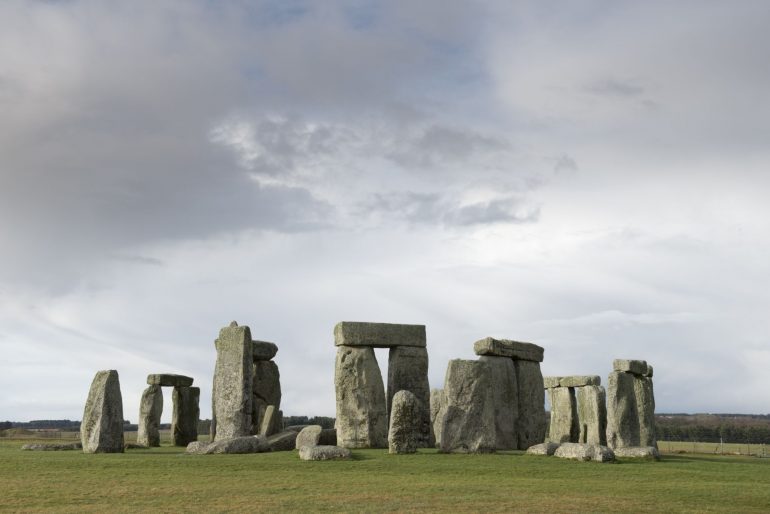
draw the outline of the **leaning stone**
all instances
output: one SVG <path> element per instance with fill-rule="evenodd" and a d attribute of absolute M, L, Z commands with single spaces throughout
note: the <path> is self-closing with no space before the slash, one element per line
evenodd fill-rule
<path fill-rule="evenodd" d="M 372 347 L 362 347 L 338 346 L 335 368 L 336 418 L 337 439 L 340 446 L 348 448 L 386 448 L 387 444 L 388 421 L 384 388 L 380 370 Z"/>
<path fill-rule="evenodd" d="M 604 387 L 600 386 L 585 386 L 576 389 L 577 413 L 578 423 L 580 430 L 578 442 L 590 444 L 607 445 L 606 438 L 607 413 L 606 408 L 606 396 Z"/>
<path fill-rule="evenodd" d="M 578 424 L 578 419 L 575 392 L 573 388 L 562 387 L 548 389 L 551 407 L 551 414 L 548 440 L 553 442 L 560 443 L 577 442 L 580 434 L 580 428 Z"/>
<path fill-rule="evenodd" d="M 444 394 L 444 404 L 439 414 L 441 426 L 441 439 L 439 450 L 445 453 L 477 453 L 494 452 L 496 448 L 495 416 L 490 367 L 486 362 L 456 359 L 449 361 L 445 379 Z"/>
<path fill-rule="evenodd" d="M 547 422 L 544 405 L 545 401 L 545 394 L 539 362 L 524 360 L 514 360 L 516 374 L 518 395 L 519 402 L 518 407 L 517 433 L 518 439 L 518 449 L 524 450 L 533 445 L 544 442 L 547 428 Z"/>
<path fill-rule="evenodd" d="M 393 324 L 387 323 L 352 322 L 342 321 L 334 327 L 335 346 L 361 346 L 385 348 L 400 346 L 426 347 L 426 334 L 424 325 Z"/>
<path fill-rule="evenodd" d="M 614 359 L 613 364 L 613 370 L 615 371 L 632 373 L 638 375 L 645 375 L 648 371 L 648 366 L 645 360 L 641 360 Z"/>
<path fill-rule="evenodd" d="M 518 439 L 516 431 L 516 426 L 518 415 L 518 394 L 515 367 L 513 360 L 505 357 L 487 356 L 480 356 L 479 360 L 485 362 L 489 365 L 495 414 L 496 450 L 512 450 L 518 448 Z"/>
<path fill-rule="evenodd" d="M 657 448 L 650 446 L 644 447 L 632 447 L 616 448 L 614 451 L 616 457 L 629 458 L 645 458 L 649 459 L 660 460 L 660 454 Z"/>
<path fill-rule="evenodd" d="M 278 351 L 278 347 L 275 343 L 262 341 L 252 341 L 253 349 L 253 361 L 269 361 L 274 358 Z"/>
<path fill-rule="evenodd" d="M 321 461 L 324 460 L 349 460 L 352 455 L 349 449 L 336 446 L 318 445 L 320 446 L 305 446 L 299 449 L 299 456 L 301 460 Z"/>
<path fill-rule="evenodd" d="M 151 385 L 146 388 L 141 397 L 137 437 L 137 443 L 149 447 L 160 447 L 160 440 L 159 428 L 163 407 L 163 397 L 162 390 L 160 385 Z"/>
<path fill-rule="evenodd" d="M 428 447 L 430 442 L 430 388 L 428 378 L 428 353 L 426 348 L 401 346 L 390 348 L 389 357 L 387 390 L 388 414 L 392 419 L 392 401 L 397 392 L 403 390 L 411 392 L 417 398 L 420 410 L 415 413 L 418 430 L 417 443 L 419 447 Z"/>
<path fill-rule="evenodd" d="M 116 370 L 98 371 L 91 385 L 81 424 L 81 441 L 84 453 L 124 453 L 124 433 L 122 399 L 118 374 Z"/>
<path fill-rule="evenodd" d="M 640 426 L 635 393 L 635 384 L 636 379 L 633 374 L 620 371 L 612 371 L 608 377 L 607 398 L 607 443 L 610 448 L 616 448 L 632 446 L 639 446 L 640 436 Z"/>
<path fill-rule="evenodd" d="M 474 343 L 474 350 L 477 355 L 491 355 L 538 362 L 542 362 L 544 357 L 544 349 L 535 344 L 504 339 L 495 339 L 491 337 L 487 337 Z"/>
<path fill-rule="evenodd" d="M 321 433 L 323 429 L 320 425 L 309 425 L 300 431 L 296 439 L 295 449 L 299 449 L 303 446 L 315 446 L 319 444 Z"/>
<path fill-rule="evenodd" d="M 190 442 L 198 440 L 199 404 L 200 388 L 196 387 L 178 387 L 173 388 L 172 399 L 173 407 L 171 428 L 173 444 L 176 446 L 187 446 Z"/>
<path fill-rule="evenodd" d="M 544 376 L 543 379 L 545 389 L 560 387 L 560 380 L 564 377 L 556 376 Z"/>
<path fill-rule="evenodd" d="M 388 440 L 390 454 L 401 454 L 416 453 L 418 447 L 424 447 L 423 420 L 423 413 L 428 411 L 411 391 L 401 390 L 394 395 L 390 417 Z"/>
<path fill-rule="evenodd" d="M 173 374 L 150 374 L 147 378 L 147 384 L 152 385 L 174 387 L 178 386 L 183 387 L 188 387 L 193 385 L 193 378 L 188 376 Z"/>
<path fill-rule="evenodd" d="M 639 446 L 646 447 L 646 446 L 657 447 L 657 443 L 654 414 L 655 408 L 655 404 L 652 379 L 648 377 L 636 377 L 634 384 L 634 392 L 639 422 Z"/>
<path fill-rule="evenodd" d="M 21 450 L 30 451 L 60 451 L 75 450 L 82 449 L 82 443 L 51 443 L 49 444 L 26 444 L 21 447 Z"/>
<path fill-rule="evenodd" d="M 551 441 L 534 445 L 527 449 L 527 454 L 536 455 L 541 455 L 552 456 L 559 447 L 559 444 Z"/>
<path fill-rule="evenodd" d="M 287 451 L 294 450 L 298 433 L 293 431 L 284 431 L 267 437 L 267 441 L 270 447 L 271 451 Z"/>
<path fill-rule="evenodd" d="M 205 443 L 197 441 L 189 444 L 186 451 L 187 453 L 208 454 L 242 454 L 270 452 L 270 446 L 266 438 L 259 436 L 247 436 L 227 439 L 220 439 L 211 443 Z"/>
<path fill-rule="evenodd" d="M 259 435 L 264 436 L 269 436 L 275 433 L 276 422 L 276 418 L 278 414 L 277 410 L 274 405 L 268 405 L 265 411 L 264 417 L 262 418 L 259 433 Z"/>
<path fill-rule="evenodd" d="M 612 450 L 605 446 L 584 444 L 580 443 L 564 443 L 555 451 L 554 456 L 567 459 L 583 461 L 609 462 L 615 459 Z"/>
<path fill-rule="evenodd" d="M 272 361 L 255 361 L 253 367 L 253 378 L 252 389 L 253 395 L 252 402 L 252 433 L 260 433 L 261 425 L 268 405 L 273 405 L 279 410 L 282 396 L 280 381 L 280 375 L 278 365 Z"/>
<path fill-rule="evenodd" d="M 250 435 L 252 428 L 252 401 L 253 353 L 250 329 L 246 326 L 241 327 L 232 325 L 221 329 L 218 338 L 215 342 L 217 357 L 214 375 L 212 401 L 213 405 L 212 432 L 213 440 L 228 439 Z"/>
<path fill-rule="evenodd" d="M 592 386 L 596 386 L 601 384 L 601 380 L 599 376 L 566 376 L 560 378 L 560 387 L 575 387 Z"/>
<path fill-rule="evenodd" d="M 439 413 L 441 410 L 443 402 L 443 389 L 432 389 L 430 396 L 430 410 L 432 433 L 433 447 L 439 447 L 440 445 L 441 435 Z"/>

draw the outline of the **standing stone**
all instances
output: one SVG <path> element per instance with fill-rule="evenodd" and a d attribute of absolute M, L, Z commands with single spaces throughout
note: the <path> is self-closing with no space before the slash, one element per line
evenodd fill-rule
<path fill-rule="evenodd" d="M 272 361 L 256 360 L 253 365 L 253 383 L 252 390 L 253 394 L 252 407 L 252 433 L 257 434 L 259 432 L 266 409 L 268 405 L 274 405 L 276 409 L 280 408 L 280 404 L 282 395 L 281 390 L 279 369 L 276 363 Z"/>
<path fill-rule="evenodd" d="M 137 439 L 137 444 L 150 447 L 160 447 L 160 442 L 159 426 L 161 418 L 163 406 L 163 396 L 161 386 L 157 385 L 151 385 L 146 388 L 141 397 Z"/>
<path fill-rule="evenodd" d="M 421 447 L 428 447 L 430 443 L 430 430 L 431 426 L 429 406 L 430 402 L 430 388 L 428 378 L 428 353 L 426 348 L 420 347 L 399 346 L 390 349 L 389 356 L 387 396 L 388 415 L 392 413 L 391 407 L 393 398 L 400 390 L 410 391 L 417 399 L 420 410 L 416 412 L 418 427 L 418 433 L 417 444 Z"/>
<path fill-rule="evenodd" d="M 439 448 L 441 452 L 471 453 L 494 452 L 496 447 L 496 437 L 494 403 L 492 390 L 490 365 L 486 362 L 456 359 L 449 361 L 444 385 L 444 403 L 439 414 L 441 426 L 441 440 Z"/>
<path fill-rule="evenodd" d="M 633 374 L 620 371 L 614 371 L 609 374 L 607 394 L 607 443 L 611 449 L 632 446 L 640 446 L 640 426 L 634 386 L 635 378 Z"/>
<path fill-rule="evenodd" d="M 512 358 L 492 356 L 480 356 L 479 360 L 487 363 L 490 368 L 495 413 L 496 445 L 497 450 L 511 450 L 518 448 L 518 437 L 516 431 L 516 421 L 518 417 L 518 394 L 515 367 Z"/>
<path fill-rule="evenodd" d="M 412 392 L 405 390 L 400 390 L 393 397 L 388 436 L 389 454 L 401 454 L 416 453 L 418 447 L 424 447 L 423 421 L 423 415 L 428 410 Z"/>
<path fill-rule="evenodd" d="M 295 441 L 295 448 L 299 449 L 303 446 L 318 446 L 323 428 L 319 425 L 309 425 L 300 431 Z"/>
<path fill-rule="evenodd" d="M 173 388 L 172 399 L 173 406 L 171 430 L 174 445 L 186 447 L 189 443 L 198 440 L 199 404 L 200 388 L 196 387 L 182 387 L 178 386 Z"/>
<path fill-rule="evenodd" d="M 122 399 L 118 374 L 116 370 L 97 371 L 91 385 L 81 424 L 81 441 L 84 453 L 124 453 L 124 433 Z"/>
<path fill-rule="evenodd" d="M 544 405 L 545 399 L 544 384 L 539 362 L 526 360 L 514 360 L 518 394 L 518 421 L 517 425 L 518 449 L 525 450 L 531 446 L 544 442 L 547 425 Z"/>
<path fill-rule="evenodd" d="M 639 421 L 639 442 L 638 446 L 647 447 L 653 447 L 657 448 L 657 442 L 655 430 L 655 423 L 654 414 L 655 406 L 652 379 L 646 376 L 636 377 L 634 383 L 634 391 Z"/>
<path fill-rule="evenodd" d="M 252 413 L 252 375 L 253 348 L 249 326 L 240 327 L 233 321 L 229 327 L 222 328 L 215 343 L 217 354 L 217 358 L 213 381 L 212 410 L 212 439 L 216 441 L 250 435 L 252 427 L 251 419 Z"/>
<path fill-rule="evenodd" d="M 441 425 L 439 415 L 443 402 L 443 389 L 432 389 L 430 395 L 430 405 L 431 427 L 432 439 L 433 443 L 432 446 L 439 447 L 441 438 Z"/>
<path fill-rule="evenodd" d="M 552 442 L 559 443 L 577 442 L 580 434 L 580 429 L 578 423 L 578 419 L 575 392 L 574 388 L 564 387 L 548 388 L 551 406 L 551 416 L 548 440 Z"/>
<path fill-rule="evenodd" d="M 347 448 L 387 448 L 387 436 L 388 428 L 385 392 L 379 367 L 372 347 L 360 347 L 338 346 L 335 368 L 336 420 L 337 437 L 339 446 Z"/>
<path fill-rule="evenodd" d="M 580 434 L 578 442 L 595 445 L 607 446 L 606 437 L 607 414 L 606 407 L 606 396 L 604 387 L 596 385 L 591 385 L 576 388 L 577 400 L 577 416 L 580 429 Z"/>

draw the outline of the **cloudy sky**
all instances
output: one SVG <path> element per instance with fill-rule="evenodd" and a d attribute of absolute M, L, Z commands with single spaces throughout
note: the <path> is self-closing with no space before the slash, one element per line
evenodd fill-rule
<path fill-rule="evenodd" d="M 79 419 L 92 377 L 100 369 L 119 370 L 126 418 L 135 421 L 146 374 L 165 371 L 192 375 L 201 389 L 201 416 L 209 417 L 215 336 L 231 319 L 250 326 L 254 338 L 278 343 L 285 415 L 334 415 L 332 326 L 341 319 L 426 324 L 432 387 L 441 387 L 449 358 L 473 358 L 472 343 L 485 335 L 531 341 L 546 347 L 543 374 L 609 374 L 612 358 L 643 358 L 654 364 L 657 412 L 770 412 L 766 374 L 770 368 L 770 65 L 770 6 L 764 0 L 647 2 L 359 1 L 8 1 L 0 7 L 0 419 Z"/>

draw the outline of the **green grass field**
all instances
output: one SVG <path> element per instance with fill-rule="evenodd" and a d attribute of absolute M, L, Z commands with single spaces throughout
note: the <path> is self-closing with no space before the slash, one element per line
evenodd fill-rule
<path fill-rule="evenodd" d="M 770 512 L 770 459 L 740 456 L 666 454 L 661 462 L 623 460 L 614 464 L 583 463 L 506 451 L 495 455 L 443 455 L 429 449 L 415 455 L 391 456 L 384 450 L 355 450 L 353 462 L 301 462 L 295 452 L 242 455 L 185 455 L 183 449 L 168 446 L 147 450 L 129 450 L 124 454 L 86 455 L 78 451 L 48 452 L 19 451 L 20 446 L 30 440 L 0 440 L 0 511 L 43 512 L 95 512 L 146 511 L 176 512 L 301 511 L 420 511 L 493 512 L 512 511 L 555 512 Z"/>

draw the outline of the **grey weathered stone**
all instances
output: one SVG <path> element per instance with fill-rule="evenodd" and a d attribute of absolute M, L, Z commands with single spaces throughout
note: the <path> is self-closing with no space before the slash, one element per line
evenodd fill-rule
<path fill-rule="evenodd" d="M 401 390 L 393 396 L 388 435 L 389 453 L 394 454 L 402 454 L 415 453 L 418 447 L 424 447 L 425 441 L 423 430 L 424 414 L 428 409 L 411 391 Z"/>
<path fill-rule="evenodd" d="M 568 376 L 560 377 L 559 385 L 562 387 L 571 387 L 596 386 L 600 385 L 601 381 L 600 377 L 595 375 L 589 376 Z"/>
<path fill-rule="evenodd" d="M 320 425 L 309 425 L 300 431 L 296 439 L 295 448 L 299 449 L 303 446 L 315 446 L 319 444 L 319 440 L 323 429 Z"/>
<path fill-rule="evenodd" d="M 657 448 L 653 446 L 646 446 L 642 447 L 630 447 L 618 448 L 614 450 L 615 456 L 625 458 L 643 458 L 659 460 L 660 458 L 660 454 Z"/>
<path fill-rule="evenodd" d="M 430 443 L 430 431 L 431 427 L 430 414 L 430 388 L 428 378 L 428 353 L 426 348 L 401 346 L 389 349 L 389 358 L 387 392 L 388 415 L 392 416 L 391 406 L 393 397 L 398 391 L 405 390 L 414 394 L 419 403 L 420 411 L 416 413 L 418 426 L 418 434 L 417 443 L 419 447 L 428 447 Z"/>
<path fill-rule="evenodd" d="M 156 447 L 160 446 L 159 424 L 160 424 L 163 407 L 163 397 L 162 390 L 160 385 L 150 385 L 144 391 L 141 397 L 137 437 L 137 443 L 149 447 Z"/>
<path fill-rule="evenodd" d="M 613 362 L 613 371 L 628 372 L 638 375 L 645 375 L 648 371 L 648 366 L 645 360 L 615 359 Z"/>
<path fill-rule="evenodd" d="M 319 440 L 317 445 L 324 445 L 337 446 L 337 440 L 336 429 L 330 428 L 332 429 L 322 429 Z"/>
<path fill-rule="evenodd" d="M 298 433 L 293 431 L 283 431 L 267 437 L 267 441 L 270 447 L 271 451 L 287 451 L 294 450 Z"/>
<path fill-rule="evenodd" d="M 526 451 L 526 453 L 532 455 L 539 455 L 552 456 L 561 444 L 550 441 L 549 441 L 529 447 Z"/>
<path fill-rule="evenodd" d="M 653 376 L 653 366 L 649 364 L 647 366 L 647 370 L 644 375 L 645 376 L 649 378 L 652 378 Z"/>
<path fill-rule="evenodd" d="M 182 387 L 178 386 L 173 388 L 172 397 L 173 408 L 171 429 L 173 444 L 176 446 L 187 446 L 191 441 L 196 441 L 198 437 L 199 407 L 200 388 L 196 387 Z"/>
<path fill-rule="evenodd" d="M 524 450 L 533 445 L 544 442 L 547 428 L 547 423 L 544 405 L 545 401 L 545 394 L 539 362 L 524 360 L 514 360 L 516 374 L 518 395 L 519 400 L 517 425 L 518 449 Z"/>
<path fill-rule="evenodd" d="M 274 358 L 278 351 L 278 347 L 275 343 L 263 341 L 252 341 L 253 347 L 253 359 L 255 362 L 260 361 L 269 361 Z"/>
<path fill-rule="evenodd" d="M 213 412 L 212 421 L 212 439 L 215 441 L 250 435 L 252 428 L 252 408 L 253 348 L 250 330 L 247 326 L 238 327 L 233 321 L 230 326 L 221 329 L 215 344 L 217 352 L 217 358 L 214 375 L 212 401 Z"/>
<path fill-rule="evenodd" d="M 426 347 L 426 341 L 425 325 L 416 325 L 381 323 L 353 322 L 343 321 L 338 323 L 334 328 L 335 346 L 363 346 L 383 348 L 388 348 L 400 346 Z"/>
<path fill-rule="evenodd" d="M 175 386 L 188 387 L 192 385 L 194 381 L 192 377 L 175 374 L 150 374 L 147 378 L 147 385 L 153 385 L 175 387 Z"/>
<path fill-rule="evenodd" d="M 607 393 L 607 443 L 612 449 L 630 446 L 640 446 L 640 425 L 636 402 L 634 382 L 637 380 L 633 374 L 620 371 L 614 371 L 609 374 Z"/>
<path fill-rule="evenodd" d="M 337 439 L 340 446 L 348 448 L 387 448 L 387 434 L 388 428 L 385 393 L 380 370 L 372 347 L 361 347 L 338 346 L 335 368 L 336 420 Z"/>
<path fill-rule="evenodd" d="M 277 364 L 272 361 L 255 361 L 253 367 L 253 380 L 252 389 L 253 393 L 252 414 L 252 433 L 259 433 L 264 415 L 268 405 L 273 405 L 279 410 L 282 395 L 281 390 L 279 369 Z"/>
<path fill-rule="evenodd" d="M 324 460 L 349 460 L 352 455 L 349 449 L 337 446 L 323 445 L 316 446 L 304 446 L 299 449 L 299 456 L 301 460 L 321 461 Z"/>
<path fill-rule="evenodd" d="M 98 371 L 92 382 L 84 410 L 81 426 L 81 442 L 84 453 L 124 453 L 124 435 L 122 399 L 118 374 L 115 370 Z"/>
<path fill-rule="evenodd" d="M 580 431 L 578 442 L 589 444 L 607 445 L 606 436 L 607 417 L 606 404 L 606 396 L 604 387 L 595 385 L 576 388 L 577 415 Z"/>
<path fill-rule="evenodd" d="M 195 454 L 201 454 L 205 453 L 206 448 L 213 443 L 201 441 L 194 441 L 189 443 L 186 450 L 186 453 Z"/>
<path fill-rule="evenodd" d="M 545 389 L 560 387 L 560 380 L 564 377 L 556 376 L 544 376 L 543 379 Z"/>
<path fill-rule="evenodd" d="M 277 419 L 279 415 L 279 412 L 274 405 L 268 405 L 265 410 L 264 415 L 262 418 L 259 430 L 259 435 L 267 437 L 277 432 Z"/>
<path fill-rule="evenodd" d="M 479 360 L 485 362 L 489 365 L 495 415 L 496 441 L 496 450 L 507 450 L 518 449 L 518 437 L 516 431 L 516 427 L 518 415 L 518 393 L 515 366 L 512 358 L 492 356 L 480 356 Z"/>
<path fill-rule="evenodd" d="M 207 443 L 199 441 L 192 442 L 187 447 L 186 453 L 197 454 L 237 454 L 260 453 L 271 451 L 270 445 L 265 437 L 259 436 L 244 436 L 235 438 L 223 439 L 219 439 L 214 442 Z"/>
<path fill-rule="evenodd" d="M 82 443 L 40 443 L 26 444 L 21 447 L 21 450 L 28 451 L 58 451 L 77 450 L 82 449 Z"/>
<path fill-rule="evenodd" d="M 562 443 L 554 453 L 554 456 L 561 458 L 584 461 L 609 462 L 614 460 L 614 455 L 611 449 L 607 448 L 606 446 L 577 443 Z"/>
<path fill-rule="evenodd" d="M 439 414 L 441 439 L 439 448 L 441 452 L 479 453 L 496 451 L 495 416 L 490 367 L 487 362 L 456 359 L 449 361 L 444 385 L 444 403 Z"/>
<path fill-rule="evenodd" d="M 525 360 L 538 362 L 542 362 L 544 357 L 544 349 L 535 344 L 504 339 L 497 339 L 490 337 L 474 342 L 474 350 L 477 355 L 487 355 L 505 357 L 521 360 Z"/>
<path fill-rule="evenodd" d="M 548 440 L 556 443 L 577 442 L 580 434 L 580 428 L 578 424 L 578 420 L 576 400 L 574 388 L 562 387 L 548 389 L 550 399 L 551 409 L 550 425 L 548 435 Z"/>
<path fill-rule="evenodd" d="M 430 395 L 430 405 L 431 427 L 431 435 L 434 447 L 439 447 L 441 438 L 441 421 L 439 417 L 439 413 L 442 407 L 443 401 L 443 389 L 432 389 Z"/>
<path fill-rule="evenodd" d="M 654 418 L 655 404 L 652 379 L 648 377 L 643 376 L 635 378 L 634 385 L 634 391 L 639 421 L 639 439 L 638 446 L 647 447 L 657 447 L 657 441 L 655 429 L 655 420 Z"/>

